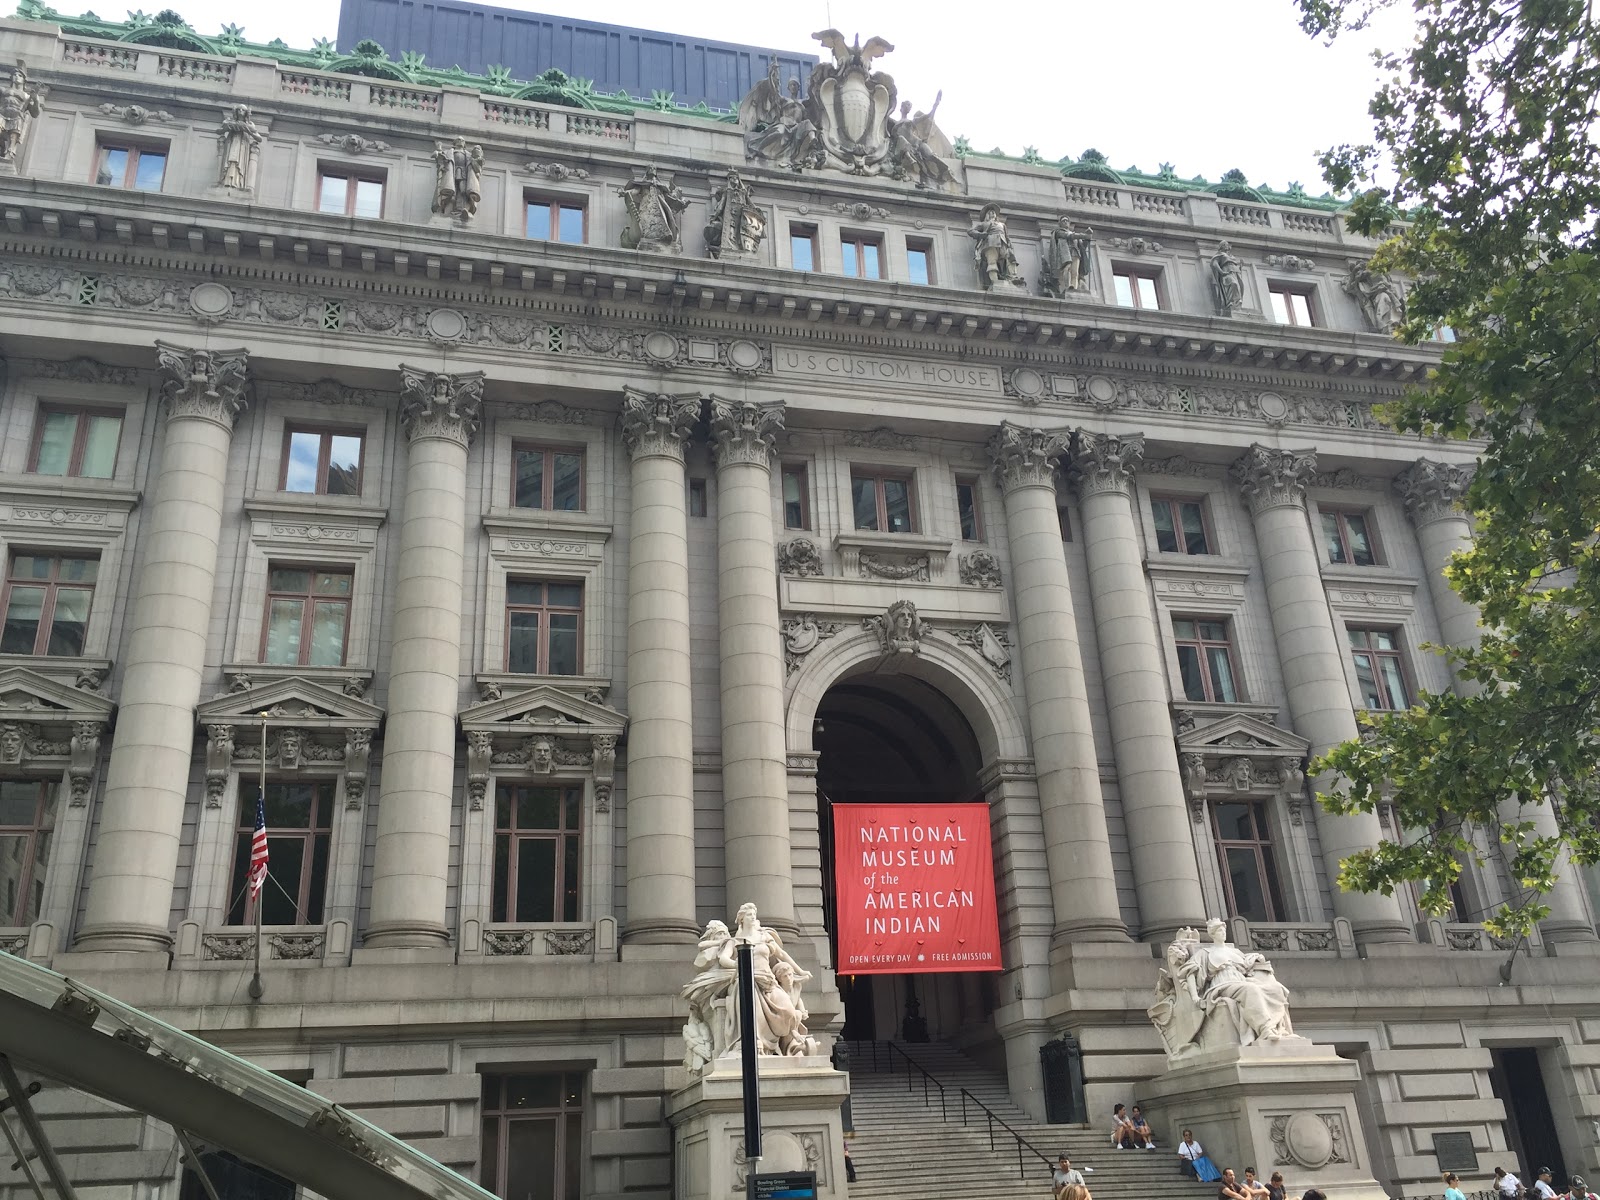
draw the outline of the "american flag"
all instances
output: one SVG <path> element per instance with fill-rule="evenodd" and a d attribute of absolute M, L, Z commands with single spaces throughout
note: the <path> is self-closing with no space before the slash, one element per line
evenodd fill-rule
<path fill-rule="evenodd" d="M 264 809 L 264 794 L 258 794 L 257 819 L 252 839 L 248 878 L 252 902 L 257 899 L 267 877 L 269 856 Z"/>

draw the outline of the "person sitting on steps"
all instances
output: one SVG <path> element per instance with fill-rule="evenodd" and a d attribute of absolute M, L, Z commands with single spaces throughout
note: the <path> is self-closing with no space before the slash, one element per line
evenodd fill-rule
<path fill-rule="evenodd" d="M 1181 1173 L 1202 1182 L 1217 1182 L 1221 1177 L 1221 1173 L 1206 1155 L 1202 1146 L 1195 1139 L 1191 1130 L 1185 1129 L 1182 1135 L 1182 1141 L 1178 1149 Z"/>
<path fill-rule="evenodd" d="M 1112 1143 L 1116 1149 L 1134 1149 L 1137 1144 L 1135 1131 L 1132 1123 L 1126 1112 L 1126 1106 L 1121 1103 L 1114 1105 Z"/>
<path fill-rule="evenodd" d="M 1143 1142 L 1145 1150 L 1155 1150 L 1151 1128 L 1146 1118 L 1142 1115 L 1140 1105 L 1134 1104 L 1130 1113 L 1130 1122 L 1134 1131 L 1136 1138 Z"/>
<path fill-rule="evenodd" d="M 1217 1194 L 1218 1200 L 1252 1200 L 1246 1192 L 1236 1178 L 1235 1171 L 1231 1168 L 1224 1170 Z"/>
<path fill-rule="evenodd" d="M 1259 1180 L 1254 1167 L 1247 1167 L 1245 1171 L 1245 1177 L 1241 1187 L 1252 1200 L 1269 1200 L 1270 1195 L 1269 1188 Z"/>

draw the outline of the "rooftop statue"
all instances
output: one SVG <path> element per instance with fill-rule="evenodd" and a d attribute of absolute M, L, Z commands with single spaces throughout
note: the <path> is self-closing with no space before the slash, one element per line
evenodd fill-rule
<path fill-rule="evenodd" d="M 686 1047 L 684 1065 L 692 1077 L 709 1073 L 720 1059 L 737 1055 L 741 1036 L 737 997 L 737 947 L 747 943 L 752 947 L 757 1051 L 760 1055 L 794 1057 L 815 1056 L 820 1050 L 804 1025 L 809 1015 L 801 997 L 801 984 L 812 977 L 785 949 L 777 932 L 760 924 L 755 904 L 747 903 L 739 908 L 733 933 L 721 920 L 710 920 L 702 934 L 694 963 L 697 973 L 681 991 L 689 1006 L 690 1018 L 683 1030 Z"/>
<path fill-rule="evenodd" d="M 219 186 L 232 189 L 250 189 L 255 183 L 256 162 L 263 136 L 261 129 L 252 119 L 250 107 L 236 104 L 222 120 L 219 141 Z"/>
<path fill-rule="evenodd" d="M 484 154 L 481 144 L 468 147 L 465 137 L 457 136 L 452 144 L 437 143 L 434 155 L 436 166 L 436 187 L 432 210 L 436 214 L 455 216 L 464 219 L 475 214 L 481 198 Z"/>
<path fill-rule="evenodd" d="M 1225 923 L 1215 917 L 1207 923 L 1207 941 L 1193 928 L 1181 929 L 1167 950 L 1156 988 L 1157 1000 L 1147 1011 L 1167 1045 L 1169 1063 L 1174 1065 L 1189 1057 L 1212 1049 L 1300 1039 L 1293 1032 L 1289 1016 L 1289 990 L 1278 981 L 1271 964 L 1262 954 L 1243 951 L 1228 941 Z"/>
<path fill-rule="evenodd" d="M 943 97 L 939 92 L 930 112 L 909 116 L 912 107 L 909 101 L 902 101 L 899 120 L 890 120 L 890 169 L 894 178 L 913 181 L 918 188 L 937 189 L 953 181 L 952 173 L 942 157 L 953 155 L 953 148 L 932 120 Z"/>
<path fill-rule="evenodd" d="M 757 252 L 766 230 L 766 215 L 753 203 L 750 189 L 736 170 L 729 170 L 724 182 L 713 186 L 708 206 L 709 216 L 705 234 L 708 251 L 713 258 L 748 256 Z"/>
<path fill-rule="evenodd" d="M 1041 287 L 1047 295 L 1059 298 L 1087 291 L 1090 287 L 1092 231 L 1089 227 L 1076 228 L 1069 217 L 1063 215 L 1046 239 L 1040 277 Z"/>
<path fill-rule="evenodd" d="M 681 234 L 682 215 L 688 204 L 679 189 L 671 182 L 660 178 L 656 167 L 648 166 L 641 177 L 633 180 L 618 189 L 629 214 L 629 223 L 622 233 L 621 242 L 624 248 L 652 252 L 682 253 Z"/>
<path fill-rule="evenodd" d="M 820 168 L 825 164 L 826 155 L 817 126 L 809 114 L 807 105 L 800 97 L 800 85 L 798 79 L 789 79 L 786 90 L 780 78 L 778 61 L 770 62 L 768 75 L 752 89 L 741 103 L 739 111 L 740 125 L 745 128 L 746 157 L 798 172 L 807 167 Z"/>
<path fill-rule="evenodd" d="M 1211 270 L 1220 312 L 1224 315 L 1229 315 L 1243 306 L 1243 264 L 1232 252 L 1230 243 L 1223 240 L 1211 260 Z"/>
<path fill-rule="evenodd" d="M 1349 265 L 1349 273 L 1343 288 L 1357 300 L 1368 326 L 1376 333 L 1393 334 L 1404 317 L 1403 303 L 1399 289 L 1393 279 L 1372 269 L 1371 263 L 1353 259 Z"/>
<path fill-rule="evenodd" d="M 988 204 L 967 234 L 974 240 L 975 264 L 980 284 L 986 290 L 991 290 L 1002 283 L 1025 289 L 1027 285 L 1012 246 L 1000 208 L 997 204 Z"/>
<path fill-rule="evenodd" d="M 15 162 L 19 157 L 20 148 L 32 118 L 37 117 L 41 111 L 41 98 L 46 88 L 29 81 L 26 70 L 19 64 L 11 72 L 0 95 L 0 162 Z"/>

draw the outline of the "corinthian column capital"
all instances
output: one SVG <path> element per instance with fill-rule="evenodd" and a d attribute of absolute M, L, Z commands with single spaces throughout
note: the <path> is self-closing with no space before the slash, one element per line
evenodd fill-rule
<path fill-rule="evenodd" d="M 1472 479 L 1473 471 L 1469 467 L 1422 458 L 1410 465 L 1395 478 L 1394 490 L 1402 498 L 1415 525 L 1422 526 L 1445 517 L 1464 515 L 1458 506 Z"/>
<path fill-rule="evenodd" d="M 622 415 L 622 434 L 625 447 L 632 458 L 660 456 L 683 460 L 685 442 L 700 416 L 705 398 L 700 392 L 678 395 L 648 392 L 625 385 Z"/>
<path fill-rule="evenodd" d="M 401 417 L 403 427 L 410 443 L 429 438 L 454 441 L 464 448 L 469 446 L 479 424 L 484 377 L 482 371 L 453 374 L 430 372 L 401 364 L 402 390 Z"/>
<path fill-rule="evenodd" d="M 247 406 L 248 351 L 242 348 L 224 351 L 193 349 L 156 341 L 159 365 L 164 375 L 163 394 L 169 419 L 184 417 L 213 421 L 231 432 L 237 415 Z"/>
<path fill-rule="evenodd" d="M 990 440 L 988 446 L 996 476 L 1007 493 L 1019 488 L 1033 486 L 1054 487 L 1054 473 L 1059 458 L 1070 449 L 1070 432 L 1063 430 L 1048 431 L 1036 428 L 1027 428 L 1004 422 Z"/>
<path fill-rule="evenodd" d="M 781 402 L 760 404 L 748 401 L 728 400 L 712 395 L 710 402 L 710 431 L 715 444 L 717 468 L 743 463 L 769 467 L 776 450 L 776 437 L 784 431 L 785 407 Z"/>
<path fill-rule="evenodd" d="M 1099 434 L 1079 429 L 1073 448 L 1070 477 L 1073 486 L 1081 497 L 1106 492 L 1129 493 L 1134 475 L 1144 456 L 1144 437 L 1143 433 Z"/>
<path fill-rule="evenodd" d="M 1240 486 L 1243 495 L 1254 515 L 1277 506 L 1304 506 L 1306 489 L 1316 473 L 1316 454 L 1314 450 L 1284 450 L 1253 444 L 1232 466 L 1231 473 Z"/>

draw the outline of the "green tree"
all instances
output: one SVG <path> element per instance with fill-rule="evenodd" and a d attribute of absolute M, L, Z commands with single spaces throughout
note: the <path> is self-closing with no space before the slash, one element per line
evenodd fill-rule
<path fill-rule="evenodd" d="M 1449 581 L 1483 616 L 1482 645 L 1452 656 L 1457 674 L 1478 686 L 1474 695 L 1428 694 L 1410 710 L 1372 720 L 1360 740 L 1337 747 L 1317 765 L 1343 777 L 1322 803 L 1333 812 L 1367 811 L 1388 800 L 1416 841 L 1384 844 L 1346 859 L 1339 882 L 1350 889 L 1389 892 L 1407 880 L 1423 884 L 1423 907 L 1443 913 L 1462 862 L 1480 855 L 1472 834 L 1484 835 L 1524 892 L 1485 923 L 1497 934 L 1518 935 L 1549 913 L 1542 899 L 1559 872 L 1600 862 L 1600 786 L 1596 786 L 1600 720 L 1600 264 L 1596 241 L 1600 201 L 1600 43 L 1592 10 L 1583 0 L 1414 0 L 1415 41 L 1376 56 L 1383 80 L 1370 105 L 1377 144 L 1339 147 L 1322 155 L 1325 177 L 1338 190 L 1355 194 L 1346 219 L 1353 230 L 1382 237 L 1378 264 L 1415 277 L 1402 338 L 1421 341 L 1446 324 L 1458 334 L 1439 368 L 1387 415 L 1397 429 L 1480 441 L 1482 457 L 1465 501 L 1477 525 L 1474 546 L 1454 560 Z M 1362 26 L 1395 0 L 1297 0 L 1306 32 L 1330 38 Z M 1535 828 L 1535 805 L 1554 811 L 1554 833 Z"/>

